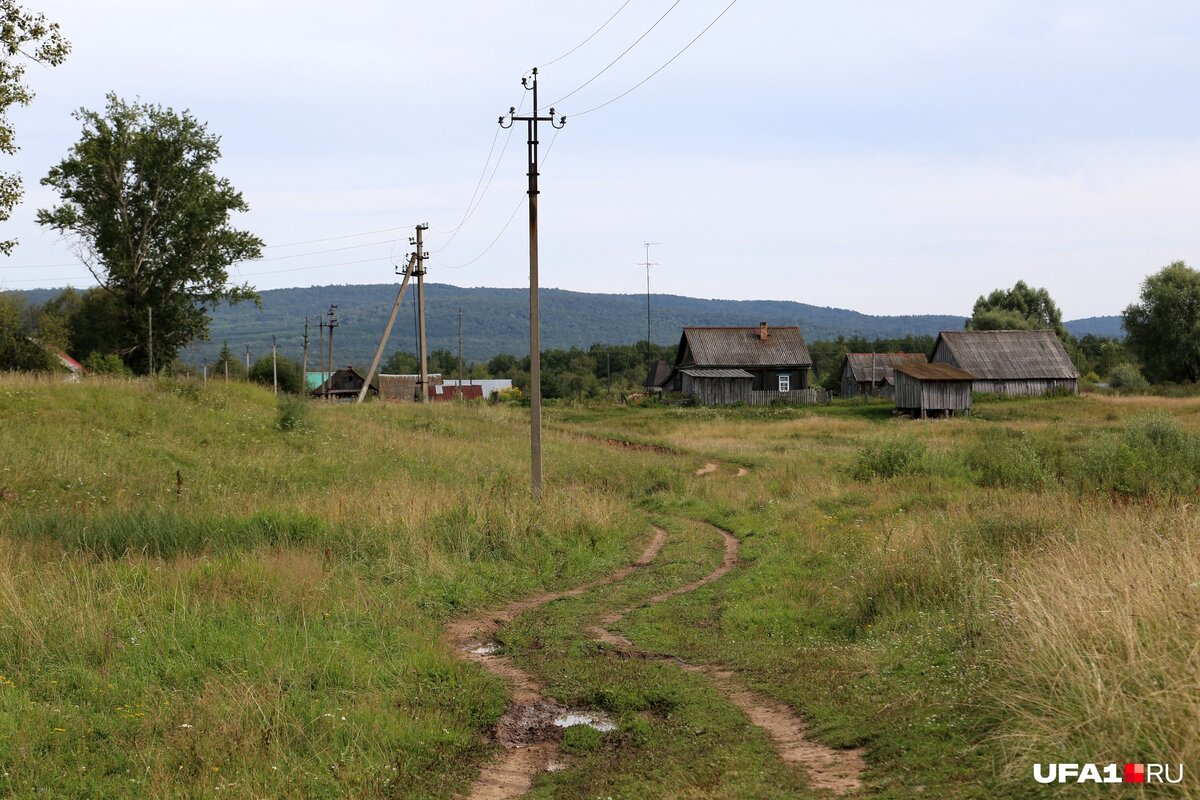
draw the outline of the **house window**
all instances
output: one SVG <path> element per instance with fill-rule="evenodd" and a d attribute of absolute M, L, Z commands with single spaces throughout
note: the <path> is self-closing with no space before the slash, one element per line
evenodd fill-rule
<path fill-rule="evenodd" d="M 790 375 L 780 375 L 778 378 L 778 391 L 783 392 L 790 392 Z"/>

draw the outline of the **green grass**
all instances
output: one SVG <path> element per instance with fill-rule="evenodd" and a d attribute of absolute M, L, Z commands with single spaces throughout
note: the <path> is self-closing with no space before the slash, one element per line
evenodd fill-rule
<path fill-rule="evenodd" d="M 743 564 L 721 580 L 629 616 L 616 627 L 643 648 L 734 669 L 749 686 L 796 709 L 824 744 L 867 748 L 867 797 L 1019 798 L 1040 796 L 1028 775 L 1033 760 L 1167 760 L 1192 765 L 1200 755 L 1194 662 L 1197 534 L 1188 509 L 1200 484 L 1200 401 L 1110 396 L 979 402 L 970 419 L 920 422 L 894 418 L 884 403 L 842 403 L 810 408 L 547 407 L 545 502 L 528 499 L 527 412 L 506 406 L 278 406 L 269 392 L 242 384 L 128 380 L 67 385 L 6 376 L 0 389 L 0 765 L 7 794 L 72 797 L 327 796 L 449 798 L 464 791 L 493 750 L 486 737 L 507 702 L 501 682 L 450 653 L 441 638 L 447 618 L 547 588 L 571 587 L 629 563 L 654 521 L 673 534 L 658 561 L 621 582 L 534 609 L 499 633 L 505 648 L 567 706 L 610 712 L 619 724 L 611 734 L 572 729 L 564 740 L 569 769 L 538 778 L 531 797 L 813 797 L 803 774 L 779 762 L 766 738 L 704 678 L 671 662 L 616 658 L 584 633 L 597 616 L 704 575 L 721 560 L 721 541 L 704 520 L 737 533 Z M 693 474 L 707 460 L 722 465 L 715 474 Z"/>

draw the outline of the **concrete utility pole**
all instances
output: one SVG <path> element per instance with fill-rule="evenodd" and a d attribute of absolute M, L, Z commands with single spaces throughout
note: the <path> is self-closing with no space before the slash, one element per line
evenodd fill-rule
<path fill-rule="evenodd" d="M 203 363 L 203 381 L 206 386 L 208 380 L 207 367 L 208 366 L 207 361 L 207 357 L 205 357 Z"/>
<path fill-rule="evenodd" d="M 658 265 L 657 262 L 649 262 L 649 250 L 652 245 L 662 244 L 659 242 L 654 242 L 644 241 L 646 255 L 645 260 L 642 264 L 646 270 L 647 293 L 646 298 L 647 336 L 647 361 L 648 377 L 653 371 L 652 343 L 651 334 L 651 307 L 650 302 L 651 298 L 650 283 L 650 267 Z"/>
<path fill-rule="evenodd" d="M 302 342 L 302 384 L 301 389 L 302 393 L 307 393 L 307 377 L 308 355 L 309 333 L 308 331 L 309 319 L 306 314 L 304 332 Z"/>
<path fill-rule="evenodd" d="M 247 343 L 246 348 L 245 361 L 247 373 L 247 378 L 249 378 L 250 364 L 250 347 Z"/>
<path fill-rule="evenodd" d="M 333 358 L 334 350 L 334 330 L 339 324 L 335 314 L 336 305 L 331 304 L 327 314 L 329 320 L 326 324 L 329 333 L 328 352 L 328 357 L 329 377 L 325 389 L 325 395 L 328 401 L 330 388 L 334 371 L 334 362 Z"/>
<path fill-rule="evenodd" d="M 412 254 L 404 273 L 403 279 L 384 331 L 363 384 L 355 403 L 361 404 L 369 390 L 370 383 L 374 377 L 399 311 L 403 298 L 411 277 L 414 273 L 415 265 L 417 260 L 415 254 Z"/>
<path fill-rule="evenodd" d="M 277 356 L 276 338 L 273 334 L 272 341 L 273 376 L 273 385 L 274 395 L 278 394 Z"/>
<path fill-rule="evenodd" d="M 416 246 L 415 258 L 416 262 L 417 292 L 419 374 L 417 386 L 420 402 L 428 402 L 428 388 L 427 343 L 425 317 L 425 298 L 423 280 L 426 270 L 424 262 L 430 255 L 424 250 L 423 239 L 423 232 L 429 228 L 427 223 L 416 226 L 415 238 L 409 240 Z"/>
<path fill-rule="evenodd" d="M 460 400 L 462 396 L 463 376 L 462 337 L 462 322 L 463 312 L 461 306 L 458 310 L 458 396 Z"/>
<path fill-rule="evenodd" d="M 517 121 L 527 122 L 528 138 L 527 146 L 528 180 L 530 285 L 530 351 L 531 449 L 531 483 L 533 496 L 537 501 L 542 498 L 541 395 L 538 263 L 538 221 L 537 216 L 538 192 L 538 122 L 548 122 L 558 130 L 565 125 L 566 117 L 561 115 L 556 122 L 555 108 L 551 108 L 547 116 L 538 115 L 538 69 L 534 67 L 530 76 L 521 79 L 523 87 L 533 92 L 533 114 L 526 116 L 517 116 L 515 107 L 510 107 L 506 125 L 504 115 L 499 118 L 501 128 L 509 128 Z"/>

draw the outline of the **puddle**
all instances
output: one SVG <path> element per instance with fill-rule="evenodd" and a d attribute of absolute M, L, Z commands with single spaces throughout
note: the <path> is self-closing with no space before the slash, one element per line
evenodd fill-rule
<path fill-rule="evenodd" d="M 469 650 L 469 652 L 478 655 L 492 655 L 500 653 L 503 649 L 501 645 L 497 643 L 488 643 Z"/>
<path fill-rule="evenodd" d="M 586 725 L 600 732 L 607 732 L 616 730 L 616 724 L 610 719 L 602 715 L 568 713 L 553 720 L 553 724 L 558 727 L 567 728 L 578 725 Z"/>

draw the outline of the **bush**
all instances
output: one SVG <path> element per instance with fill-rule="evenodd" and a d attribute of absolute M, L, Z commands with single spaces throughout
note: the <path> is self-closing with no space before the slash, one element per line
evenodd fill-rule
<path fill-rule="evenodd" d="M 1136 366 L 1127 362 L 1116 365 L 1109 374 L 1109 382 L 1112 387 L 1135 390 L 1147 388 L 1148 383 Z"/>
<path fill-rule="evenodd" d="M 83 365 L 90 373 L 98 375 L 131 376 L 131 372 L 119 356 L 113 353 L 105 353 L 93 352 L 83 361 Z"/>
<path fill-rule="evenodd" d="M 273 361 L 272 356 L 266 355 L 258 359 L 250 369 L 249 378 L 253 381 L 266 386 L 273 386 L 277 368 L 278 386 L 281 391 L 296 394 L 303 394 L 305 390 L 305 384 L 301 366 L 298 362 L 281 356 L 277 357 L 277 365 Z"/>
<path fill-rule="evenodd" d="M 279 399 L 277 406 L 277 426 L 279 430 L 286 432 L 297 431 L 307 429 L 308 425 L 309 402 L 304 396 L 293 394 L 282 394 Z"/>
<path fill-rule="evenodd" d="M 851 471 L 851 475 L 858 480 L 869 480 L 873 478 L 892 478 L 902 474 L 918 471 L 921 462 L 926 452 L 925 444 L 910 436 L 903 436 L 887 439 L 880 439 L 870 442 L 864 447 Z"/>
<path fill-rule="evenodd" d="M 977 443 L 966 455 L 966 465 L 976 472 L 976 480 L 979 485 L 989 487 L 1006 487 L 1041 490 L 1056 477 L 1050 455 L 1039 448 L 1027 433 L 1021 432 L 1014 436 L 1006 431 L 992 430 L 982 435 Z"/>
<path fill-rule="evenodd" d="M 1200 486 L 1200 442 L 1195 435 L 1184 432 L 1168 414 L 1161 412 L 1149 412 L 1135 417 L 1120 435 L 1097 435 L 1085 447 L 1076 465 L 1076 475 L 1082 488 L 1089 488 L 1129 497 L 1146 497 L 1157 494 L 1170 495 L 1195 492 Z"/>

